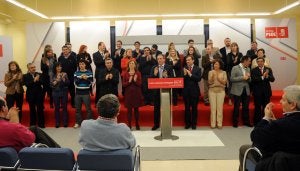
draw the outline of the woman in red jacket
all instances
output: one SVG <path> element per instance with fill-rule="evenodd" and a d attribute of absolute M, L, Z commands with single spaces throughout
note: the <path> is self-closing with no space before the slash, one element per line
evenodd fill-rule
<path fill-rule="evenodd" d="M 138 109 L 142 104 L 141 82 L 141 74 L 137 69 L 137 65 L 136 60 L 132 59 L 128 61 L 127 66 L 127 72 L 124 73 L 123 78 L 122 84 L 124 88 L 125 107 L 127 108 L 128 112 L 128 125 L 131 130 L 131 127 L 132 109 L 134 109 L 135 120 L 136 124 L 136 130 L 140 130 L 139 121 L 139 109 Z"/>

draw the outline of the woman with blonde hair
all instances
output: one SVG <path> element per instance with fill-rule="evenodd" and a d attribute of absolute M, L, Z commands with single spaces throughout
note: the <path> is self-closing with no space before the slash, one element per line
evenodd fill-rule
<path fill-rule="evenodd" d="M 172 66 L 174 75 L 174 77 L 182 77 L 182 72 L 181 61 L 174 48 L 171 48 L 169 51 L 169 56 L 167 56 L 166 63 L 167 64 L 171 66 Z M 179 89 L 178 88 L 174 88 L 172 89 L 173 105 L 176 106 L 177 106 L 178 97 L 178 93 Z"/>
<path fill-rule="evenodd" d="M 169 52 L 171 49 L 175 49 L 176 53 L 178 57 L 180 56 L 178 51 L 176 50 L 175 45 L 173 42 L 170 42 L 168 45 L 168 50 L 165 55 L 166 57 L 169 56 Z"/>
<path fill-rule="evenodd" d="M 133 59 L 132 59 L 128 61 L 127 66 L 127 71 L 124 73 L 122 83 L 124 90 L 125 107 L 127 108 L 128 124 L 128 126 L 131 130 L 131 127 L 132 109 L 134 109 L 135 121 L 136 130 L 140 130 L 139 119 L 139 108 L 142 104 L 142 94 L 141 89 L 142 81 L 141 74 L 137 69 L 137 62 Z"/>
<path fill-rule="evenodd" d="M 14 106 L 14 104 L 15 102 L 17 107 L 20 111 L 19 112 L 19 119 L 21 122 L 22 114 L 23 96 L 24 90 L 22 84 L 23 86 L 23 75 L 21 70 L 17 62 L 15 61 L 10 61 L 8 65 L 8 71 L 5 75 L 4 81 L 4 85 L 7 87 L 6 90 L 6 98 L 8 109 L 9 109 Z"/>

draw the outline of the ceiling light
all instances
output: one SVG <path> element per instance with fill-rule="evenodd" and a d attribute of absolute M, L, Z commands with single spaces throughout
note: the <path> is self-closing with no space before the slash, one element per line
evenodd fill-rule
<path fill-rule="evenodd" d="M 237 13 L 234 15 L 239 16 L 264 16 L 271 15 L 271 13 L 267 12 L 262 12 L 258 13 Z"/>
<path fill-rule="evenodd" d="M 300 4 L 300 0 L 298 1 L 297 1 L 280 9 L 274 12 L 273 14 L 278 14 L 290 9 Z"/>
<path fill-rule="evenodd" d="M 5 0 L 10 3 L 26 10 L 42 18 L 47 19 L 49 18 L 45 15 L 27 6 L 23 4 L 18 2 L 19 1 L 13 0 Z"/>

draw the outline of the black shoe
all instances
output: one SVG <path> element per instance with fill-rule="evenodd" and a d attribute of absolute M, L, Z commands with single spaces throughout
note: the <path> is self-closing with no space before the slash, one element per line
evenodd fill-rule
<path fill-rule="evenodd" d="M 196 126 L 194 124 L 192 127 L 193 130 L 196 130 Z"/>
<path fill-rule="evenodd" d="M 59 128 L 60 126 L 58 124 L 54 127 Z"/>
<path fill-rule="evenodd" d="M 185 128 L 185 129 L 189 129 L 191 126 L 190 125 L 186 125 Z"/>
<path fill-rule="evenodd" d="M 236 128 L 239 126 L 237 124 L 233 124 L 233 127 Z"/>
<path fill-rule="evenodd" d="M 68 126 L 68 124 L 65 124 L 64 127 L 67 128 Z"/>
<path fill-rule="evenodd" d="M 247 124 L 243 124 L 248 127 L 253 127 L 253 125 L 249 123 Z"/>
<path fill-rule="evenodd" d="M 138 125 L 136 125 L 136 130 L 140 130 L 140 126 Z"/>
<path fill-rule="evenodd" d="M 153 131 L 158 129 L 160 127 L 158 126 L 153 126 L 151 130 L 153 130 Z"/>

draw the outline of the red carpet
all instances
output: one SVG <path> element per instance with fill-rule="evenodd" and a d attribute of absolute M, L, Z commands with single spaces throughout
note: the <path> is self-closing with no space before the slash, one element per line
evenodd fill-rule
<path fill-rule="evenodd" d="M 153 112 L 154 106 L 144 106 L 139 108 L 140 114 L 140 126 L 153 126 Z M 198 126 L 210 126 L 210 107 L 204 105 L 203 101 L 200 101 L 198 108 Z M 183 101 L 181 97 L 179 97 L 178 106 L 173 107 L 173 126 L 184 126 L 184 106 Z M 228 99 L 225 99 L 224 105 L 223 120 L 223 126 L 232 126 L 232 116 L 233 106 L 228 106 Z M 49 101 L 46 101 L 45 108 L 45 113 L 46 127 L 55 127 L 55 122 L 54 109 L 50 109 L 49 105 Z M 277 118 L 281 117 L 282 113 L 281 106 L 279 102 L 282 95 L 282 91 L 273 91 L 273 95 L 271 99 L 272 102 L 275 103 L 275 107 L 274 112 Z M 24 102 L 23 107 L 23 115 L 22 124 L 29 126 L 29 107 L 27 103 L 28 102 Z M 123 97 L 120 98 L 121 104 L 121 110 L 120 114 L 118 118 L 118 122 L 127 122 L 127 111 L 123 104 Z M 68 108 L 69 118 L 69 126 L 72 127 L 75 122 L 75 109 L 71 107 L 70 102 Z M 250 118 L 253 118 L 254 109 L 253 98 L 249 101 L 251 102 L 249 107 L 250 109 Z M 94 118 L 98 116 L 96 109 L 94 105 L 94 100 L 95 96 L 92 97 L 92 107 Z M 83 106 L 84 111 L 83 118 L 86 116 L 85 110 Z M 243 122 L 240 120 L 240 125 Z M 134 120 L 133 123 L 134 125 Z"/>

